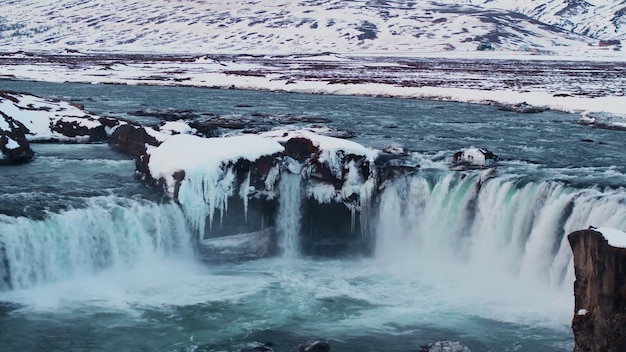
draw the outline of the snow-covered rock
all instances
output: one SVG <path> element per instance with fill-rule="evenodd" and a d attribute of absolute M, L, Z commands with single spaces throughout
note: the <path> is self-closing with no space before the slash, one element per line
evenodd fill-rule
<path fill-rule="evenodd" d="M 346 216 L 347 230 L 354 229 L 357 215 L 368 210 L 378 182 L 375 161 L 379 152 L 350 141 L 316 134 L 306 130 L 276 130 L 255 135 L 251 134 L 213 138 L 204 138 L 192 135 L 180 134 L 168 136 L 161 142 L 143 144 L 145 151 L 138 159 L 137 170 L 146 181 L 177 201 L 181 206 L 188 220 L 201 239 L 229 234 L 250 233 L 264 229 L 274 221 L 277 201 L 287 190 L 281 189 L 279 182 L 285 174 L 297 175 L 302 181 L 298 186 L 307 202 L 323 206 L 312 213 L 338 217 L 338 212 L 344 212 Z M 256 223 L 247 228 L 241 225 L 249 220 Z M 231 232 L 223 230 L 221 226 L 227 224 L 231 228 Z M 232 204 L 237 204 L 237 209 L 228 212 Z M 124 125 L 117 130 L 128 129 Z M 233 217 L 237 219 L 238 223 L 232 221 Z"/>
<path fill-rule="evenodd" d="M 451 162 L 452 166 L 456 168 L 471 167 L 492 167 L 496 165 L 498 157 L 490 151 L 472 146 L 466 149 L 456 152 L 453 156 Z"/>
<path fill-rule="evenodd" d="M 188 123 L 184 121 L 166 121 L 159 126 L 159 131 L 163 133 L 171 135 L 178 134 L 196 134 L 199 132 L 194 128 L 190 127 Z"/>
<path fill-rule="evenodd" d="M 604 227 L 598 228 L 593 228 L 593 230 L 602 234 L 602 235 L 612 247 L 626 248 L 626 232 L 617 229 Z"/>
<path fill-rule="evenodd" d="M 587 125 L 599 128 L 608 129 L 619 130 L 626 131 L 626 116 L 614 114 L 603 112 L 582 112 L 580 120 L 577 122 L 582 125 Z"/>
<path fill-rule="evenodd" d="M 270 138 L 280 142 L 285 146 L 285 155 L 299 161 L 302 165 L 302 173 L 313 182 L 308 182 L 307 195 L 314 198 L 321 203 L 346 201 L 351 199 L 356 201 L 357 206 L 366 204 L 371 197 L 376 183 L 376 169 L 374 163 L 380 152 L 348 140 L 321 135 L 305 130 L 275 130 L 259 134 L 263 137 Z M 331 184 L 334 188 L 331 192 Z"/>
<path fill-rule="evenodd" d="M 0 91 L 0 110 L 3 114 L 2 118 L 10 117 L 21 124 L 24 135 L 28 141 L 51 141 L 84 143 L 98 141 L 107 141 L 106 129 L 99 117 L 86 112 L 80 107 L 65 101 L 46 99 L 24 93 Z"/>

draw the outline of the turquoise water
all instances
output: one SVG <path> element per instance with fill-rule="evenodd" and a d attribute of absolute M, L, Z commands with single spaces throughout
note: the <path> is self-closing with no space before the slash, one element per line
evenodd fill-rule
<path fill-rule="evenodd" d="M 573 312 L 571 253 L 564 239 L 567 232 L 591 225 L 626 228 L 625 156 L 621 153 L 623 133 L 579 126 L 575 115 L 555 112 L 527 115 L 499 111 L 493 107 L 428 101 L 183 88 L 38 83 L 1 81 L 0 88 L 76 101 L 95 113 L 137 119 L 131 112 L 148 109 L 177 109 L 224 116 L 251 117 L 255 114 L 291 114 L 330 118 L 332 127 L 354 130 L 358 142 L 377 148 L 399 142 L 414 151 L 412 158 L 423 167 L 417 175 L 396 180 L 384 190 L 371 219 L 377 238 L 373 256 L 326 259 L 299 256 L 207 265 L 198 259 L 190 229 L 179 207 L 147 188 L 133 177 L 134 161 L 101 145 L 33 145 L 38 157 L 29 164 L 0 168 L 0 244 L 11 265 L 0 294 L 0 351 L 237 351 L 272 341 L 278 351 L 290 351 L 296 345 L 312 338 L 328 338 L 333 351 L 418 351 L 420 346 L 439 341 L 458 341 L 473 351 L 572 351 L 573 340 L 569 326 Z M 494 177 L 485 180 L 482 171 L 454 172 L 447 168 L 447 159 L 458 149 L 472 145 L 489 149 L 503 158 Z M 158 124 L 158 120 L 142 116 L 142 123 Z"/>

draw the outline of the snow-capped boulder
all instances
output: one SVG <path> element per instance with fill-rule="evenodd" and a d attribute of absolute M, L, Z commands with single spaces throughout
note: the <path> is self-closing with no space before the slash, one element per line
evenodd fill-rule
<path fill-rule="evenodd" d="M 29 94 L 4 91 L 0 91 L 0 111 L 23 125 L 25 138 L 30 141 L 50 141 L 82 143 L 107 141 L 107 130 L 98 116 L 87 113 L 81 107 L 65 101 L 46 99 Z"/>
<path fill-rule="evenodd" d="M 204 138 L 192 135 L 181 134 L 169 136 L 159 143 L 139 145 L 146 150 L 138 159 L 137 171 L 145 181 L 178 202 L 181 206 L 188 220 L 199 236 L 200 240 L 259 231 L 272 226 L 276 218 L 278 201 L 290 191 L 281 188 L 280 182 L 285 175 L 296 175 L 299 180 L 297 187 L 303 210 L 302 224 L 315 224 L 301 230 L 308 233 L 329 235 L 322 225 L 321 219 L 340 218 L 346 232 L 355 234 L 353 238 L 347 239 L 339 245 L 348 248 L 348 240 L 362 239 L 363 225 L 357 230 L 355 223 L 359 213 L 366 211 L 376 190 L 377 176 L 375 161 L 378 152 L 351 141 L 314 134 L 310 131 L 294 130 L 279 130 L 256 135 L 250 134 L 213 138 Z M 321 243 L 321 239 L 311 235 L 318 242 L 310 244 L 309 249 Z M 121 130 L 131 128 L 122 126 L 114 133 L 113 138 Z"/>
<path fill-rule="evenodd" d="M 479 168 L 492 167 L 496 166 L 498 159 L 497 155 L 489 151 L 484 149 L 472 146 L 465 149 L 457 152 L 454 154 L 451 161 L 452 167 L 457 168 L 473 168 L 477 167 Z"/>
<path fill-rule="evenodd" d="M 307 190 L 307 195 L 315 198 L 318 202 L 325 203 L 333 201 L 341 202 L 351 200 L 365 201 L 370 197 L 376 182 L 376 175 L 375 160 L 378 156 L 379 152 L 348 140 L 320 135 L 306 130 L 273 130 L 259 135 L 278 141 L 285 146 L 284 155 L 299 161 L 302 165 L 302 172 L 310 181 Z M 331 190 L 328 186 L 333 186 L 335 190 Z"/>
<path fill-rule="evenodd" d="M 626 131 L 626 116 L 600 112 L 583 112 L 577 124 L 590 126 L 598 128 L 616 130 Z"/>
<path fill-rule="evenodd" d="M 187 122 L 183 121 L 167 121 L 162 123 L 159 127 L 159 131 L 165 134 L 171 135 L 178 134 L 194 134 L 194 135 L 198 133 L 198 131 L 190 126 Z"/>

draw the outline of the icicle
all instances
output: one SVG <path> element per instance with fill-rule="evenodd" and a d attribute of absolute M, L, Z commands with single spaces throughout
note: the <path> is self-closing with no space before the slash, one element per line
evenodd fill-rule
<path fill-rule="evenodd" d="M 212 229 L 212 223 L 216 210 L 220 210 L 220 223 L 228 208 L 228 197 L 233 196 L 234 190 L 235 172 L 231 166 L 226 168 L 219 163 L 215 163 L 215 165 L 207 165 L 202 169 L 187 173 L 185 178 L 181 183 L 178 196 L 178 200 L 182 207 L 186 217 L 192 226 L 197 232 L 200 239 L 203 239 L 207 216 L 209 221 L 209 229 Z"/>
<path fill-rule="evenodd" d="M 248 172 L 246 177 L 242 184 L 241 185 L 239 193 L 240 198 L 243 200 L 244 208 L 244 218 L 247 223 L 248 206 L 250 189 L 250 180 L 251 174 L 252 173 Z"/>

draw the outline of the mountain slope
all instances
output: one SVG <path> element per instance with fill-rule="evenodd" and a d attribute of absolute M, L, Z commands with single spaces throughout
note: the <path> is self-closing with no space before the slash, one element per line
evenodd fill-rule
<path fill-rule="evenodd" d="M 332 51 L 343 53 L 419 53 L 449 51 L 474 51 L 478 48 L 492 48 L 496 50 L 571 53 L 592 52 L 599 49 L 588 46 L 598 41 L 585 36 L 569 32 L 512 10 L 496 8 L 505 0 L 467 0 L 465 6 L 451 3 L 383 0 L 302 0 L 297 2 L 264 0 L 201 1 L 167 1 L 111 0 L 106 2 L 94 0 L 61 0 L 50 2 L 35 0 L 5 1 L 0 19 L 0 46 L 3 50 L 54 51 L 69 49 L 78 50 L 175 53 L 294 53 Z"/>
<path fill-rule="evenodd" d="M 626 40 L 626 0 L 521 0 L 517 1 L 503 0 L 442 0 L 451 3 L 459 3 L 489 8 L 494 8 L 518 12 L 545 23 L 557 26 L 567 30 L 594 38 L 606 40 Z"/>

